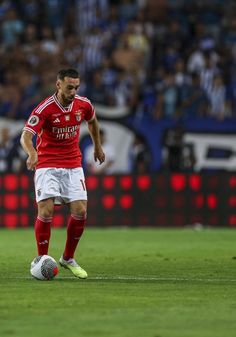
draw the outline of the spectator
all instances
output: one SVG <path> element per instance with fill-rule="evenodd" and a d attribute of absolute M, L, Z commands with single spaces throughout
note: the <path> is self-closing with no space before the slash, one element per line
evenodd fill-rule
<path fill-rule="evenodd" d="M 108 15 L 108 0 L 75 0 L 76 4 L 75 10 L 76 10 L 77 15 L 76 22 L 79 22 L 76 26 L 78 34 L 82 34 L 83 35 L 87 32 L 93 27 L 97 26 L 100 24 L 101 20 L 105 19 Z"/>
<path fill-rule="evenodd" d="M 112 57 L 112 59 L 116 67 L 117 67 L 124 70 L 124 71 L 139 74 L 143 72 L 144 60 L 142 52 L 140 50 L 132 48 L 128 41 L 129 35 L 125 32 L 120 38 L 119 43 L 117 47 L 113 52 Z"/>
<path fill-rule="evenodd" d="M 127 29 L 128 33 L 127 40 L 128 44 L 131 48 L 139 51 L 142 56 L 144 64 L 146 64 L 148 60 L 150 48 L 149 43 L 149 41 L 144 31 L 144 28 L 142 23 L 138 21 L 131 21 L 128 25 Z"/>
<path fill-rule="evenodd" d="M 106 45 L 106 36 L 102 31 L 100 28 L 95 26 L 95 27 L 91 28 L 85 36 L 84 35 L 82 40 L 83 48 L 83 62 L 85 66 L 85 70 L 88 72 L 92 71 L 99 67 L 100 67 L 105 56 L 104 49 Z"/>
<path fill-rule="evenodd" d="M 21 100 L 19 108 L 17 112 L 17 119 L 27 119 L 32 110 L 37 104 L 41 97 L 40 92 L 38 89 L 37 83 L 31 74 L 26 70 L 25 71 L 23 68 L 16 71 L 16 75 L 18 80 L 18 86 L 21 91 Z"/>
<path fill-rule="evenodd" d="M 130 173 L 143 174 L 150 172 L 151 153 L 146 143 L 145 139 L 142 135 L 138 134 L 136 134 L 133 142 L 130 148 L 129 153 L 129 167 Z"/>
<path fill-rule="evenodd" d="M 1 129 L 0 130 L 0 172 L 2 173 L 10 171 L 12 171 L 12 152 L 14 143 L 10 136 L 10 130 L 7 128 L 3 128 Z"/>
<path fill-rule="evenodd" d="M 186 45 L 188 40 L 187 39 L 186 32 L 183 26 L 177 19 L 171 19 L 168 25 L 168 30 L 166 31 L 165 38 L 165 46 L 172 46 L 176 49 L 174 50 L 182 51 Z"/>
<path fill-rule="evenodd" d="M 23 21 L 19 18 L 17 11 L 12 8 L 7 11 L 6 16 L 2 23 L 1 28 L 1 34 L 3 39 L 3 43 L 5 47 L 9 47 L 15 45 L 19 43 L 23 33 L 24 25 Z"/>
<path fill-rule="evenodd" d="M 6 14 L 9 10 L 10 9 L 14 6 L 12 6 L 12 1 L 10 0 L 1 0 L 0 3 L 0 21 L 2 21 L 2 20 L 5 16 Z"/>
<path fill-rule="evenodd" d="M 58 44 L 54 35 L 54 31 L 50 26 L 46 26 L 46 25 L 42 28 L 41 39 L 41 47 L 42 51 L 44 51 L 50 54 L 54 54 L 53 55 L 57 54 L 59 48 Z"/>
<path fill-rule="evenodd" d="M 200 49 L 196 43 L 194 43 L 191 48 L 190 54 L 187 61 L 187 69 L 189 73 L 198 73 L 203 69 L 205 64 L 204 59 L 204 54 L 202 50 Z"/>
<path fill-rule="evenodd" d="M 18 86 L 16 84 L 15 76 L 13 72 L 14 71 L 7 70 L 4 75 L 4 82 L 0 87 L 0 117 L 4 117 L 13 119 L 17 118 L 17 114 L 20 102 L 20 94 Z"/>
<path fill-rule="evenodd" d="M 226 87 L 225 87 L 223 79 L 221 75 L 220 74 L 215 76 L 213 80 L 213 84 L 211 90 L 210 89 L 209 94 L 210 106 L 209 115 L 218 119 L 218 120 L 222 120 L 226 118 L 226 117 L 230 117 L 232 112 L 231 109 L 231 105 L 227 97 Z"/>
<path fill-rule="evenodd" d="M 117 78 L 117 71 L 109 58 L 105 58 L 103 61 L 101 69 L 102 75 L 102 81 L 106 90 L 110 91 L 111 90 L 115 87 L 115 85 Z"/>
<path fill-rule="evenodd" d="M 213 79 L 218 72 L 219 74 L 219 70 L 217 67 L 215 63 L 212 59 L 210 54 L 209 53 L 205 53 L 204 56 L 204 66 L 200 72 L 200 76 L 201 86 L 205 91 L 205 92 L 208 93 L 211 91 L 213 83 Z"/>
<path fill-rule="evenodd" d="M 126 23 L 127 22 L 135 18 L 138 12 L 138 7 L 137 3 L 131 0 L 121 0 L 119 6 L 119 16 L 125 19 Z"/>
<path fill-rule="evenodd" d="M 20 17 L 23 18 L 24 21 L 26 25 L 31 24 L 33 24 L 39 27 L 43 20 L 42 5 L 42 1 L 34 0 L 18 0 L 16 5 L 19 11 Z"/>
<path fill-rule="evenodd" d="M 177 124 L 176 127 L 167 130 L 164 137 L 163 147 L 162 151 L 163 169 L 173 172 L 185 171 L 186 172 L 192 172 L 196 163 L 196 159 L 193 146 L 190 144 L 186 144 L 183 140 L 184 130 L 182 126 Z"/>
<path fill-rule="evenodd" d="M 165 48 L 163 53 L 162 62 L 166 70 L 170 72 L 174 70 L 175 64 L 180 57 L 179 53 L 176 47 L 170 45 Z"/>
<path fill-rule="evenodd" d="M 179 108 L 181 112 L 181 116 L 184 118 L 193 118 L 206 116 L 208 111 L 209 103 L 208 98 L 206 93 L 200 85 L 200 78 L 198 74 L 197 73 L 193 73 L 191 77 L 191 82 L 189 83 L 185 83 L 179 87 Z"/>
<path fill-rule="evenodd" d="M 91 101 L 98 104 L 108 105 L 112 105 L 113 100 L 112 99 L 112 98 L 105 89 L 105 87 L 103 81 L 102 73 L 100 69 L 98 69 L 93 72 L 91 76 L 91 84 L 86 87 L 86 96 L 90 97 Z"/>
<path fill-rule="evenodd" d="M 38 34 L 36 25 L 34 23 L 30 23 L 25 26 L 25 28 L 24 35 L 22 40 L 23 44 L 23 50 L 24 50 L 30 53 L 29 54 L 33 51 L 33 47 L 38 41 Z"/>
<path fill-rule="evenodd" d="M 186 68 L 185 63 L 183 58 L 180 58 L 176 61 L 175 66 L 175 85 L 176 83 L 177 87 L 181 87 L 183 85 L 190 83 L 190 77 L 186 70 Z"/>
<path fill-rule="evenodd" d="M 178 115 L 177 106 L 178 108 L 178 91 L 177 87 L 175 83 L 175 78 L 173 73 L 167 72 L 164 76 L 164 85 L 162 89 L 157 93 L 157 102 L 156 109 L 154 113 L 154 115 L 157 119 L 162 118 L 171 118 L 175 119 Z"/>
<path fill-rule="evenodd" d="M 42 2 L 44 9 L 45 17 L 44 15 L 44 20 L 43 24 L 51 27 L 58 41 L 62 41 L 63 33 L 63 24 L 67 14 L 68 9 L 71 5 L 71 1 L 57 0 L 42 0 Z"/>
<path fill-rule="evenodd" d="M 135 75 L 133 75 L 129 74 L 124 71 L 120 70 L 117 75 L 117 79 L 114 91 L 114 102 L 116 106 L 121 107 L 125 107 L 129 105 L 130 109 L 134 109 L 137 105 L 138 96 L 138 79 L 135 80 Z"/>
<path fill-rule="evenodd" d="M 15 139 L 11 136 L 9 127 L 4 127 L 0 129 L 0 173 L 14 172 L 17 173 L 22 171 L 24 162 L 26 157 L 19 145 L 19 140 Z"/>

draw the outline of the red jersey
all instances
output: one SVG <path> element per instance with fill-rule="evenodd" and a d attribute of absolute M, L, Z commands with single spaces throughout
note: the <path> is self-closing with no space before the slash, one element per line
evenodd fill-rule
<path fill-rule="evenodd" d="M 81 167 L 81 152 L 79 146 L 79 142 L 80 126 L 83 120 L 88 121 L 92 120 L 95 116 L 95 110 L 91 103 L 87 98 L 76 95 L 74 101 L 67 107 L 63 107 L 59 102 L 55 94 L 42 101 L 35 109 L 34 109 L 25 125 L 24 129 L 38 135 L 37 136 L 36 147 L 37 147 L 38 159 L 37 168 L 46 168 L 50 167 L 61 168 L 72 168 Z"/>

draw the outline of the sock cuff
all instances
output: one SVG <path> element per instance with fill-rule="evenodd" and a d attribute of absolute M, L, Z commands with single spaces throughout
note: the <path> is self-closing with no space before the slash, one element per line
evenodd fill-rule
<path fill-rule="evenodd" d="M 48 218 L 43 217 L 41 216 L 37 216 L 37 219 L 43 222 L 52 222 L 52 217 Z"/>
<path fill-rule="evenodd" d="M 79 215 L 71 214 L 71 217 L 76 220 L 86 220 L 87 216 L 87 213 L 83 214 L 85 215 Z"/>

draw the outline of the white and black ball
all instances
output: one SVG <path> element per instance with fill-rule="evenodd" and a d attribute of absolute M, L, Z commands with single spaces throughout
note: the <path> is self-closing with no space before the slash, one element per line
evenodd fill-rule
<path fill-rule="evenodd" d="M 58 267 L 57 263 L 54 258 L 48 255 L 40 255 L 42 256 L 37 256 L 31 263 L 30 272 L 33 277 L 39 280 L 52 280 L 58 273 Z"/>

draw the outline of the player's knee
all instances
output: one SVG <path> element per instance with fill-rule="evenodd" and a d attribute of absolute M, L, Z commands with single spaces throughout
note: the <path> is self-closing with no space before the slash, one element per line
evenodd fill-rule
<path fill-rule="evenodd" d="M 78 208 L 73 210 L 72 214 L 75 216 L 85 219 L 86 219 L 87 215 L 87 211 L 86 207 L 80 207 Z"/>
<path fill-rule="evenodd" d="M 54 217 L 53 216 L 53 209 L 52 209 L 48 207 L 40 207 L 38 213 L 40 217 L 41 215 L 41 217 L 46 219 Z"/>
<path fill-rule="evenodd" d="M 54 205 L 53 201 L 49 200 L 45 200 L 47 201 L 42 201 L 38 203 L 38 215 L 45 219 L 52 218 L 53 216 L 54 209 Z"/>
<path fill-rule="evenodd" d="M 42 210 L 44 211 L 40 210 L 42 211 L 38 212 L 38 215 L 43 218 L 45 219 L 49 219 L 53 217 L 53 212 L 52 212 L 48 210 Z"/>
<path fill-rule="evenodd" d="M 87 213 L 87 203 L 85 202 L 79 201 L 81 202 L 72 203 L 70 206 L 70 210 L 71 214 L 72 214 L 81 218 L 84 218 L 85 220 Z"/>

